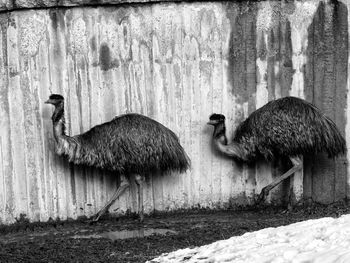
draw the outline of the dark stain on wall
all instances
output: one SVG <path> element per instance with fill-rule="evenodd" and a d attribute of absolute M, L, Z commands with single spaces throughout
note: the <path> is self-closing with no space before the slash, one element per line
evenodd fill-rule
<path fill-rule="evenodd" d="M 335 95 L 336 99 L 335 106 L 335 121 L 344 136 L 345 136 L 346 122 L 346 115 L 345 110 L 347 106 L 347 88 L 349 47 L 348 38 L 349 40 L 348 10 L 344 3 L 336 1 L 334 1 L 333 31 L 336 32 L 335 37 L 335 51 L 336 49 L 335 58 Z M 335 180 L 334 199 L 337 200 L 346 196 L 348 192 L 347 185 L 347 160 L 346 156 L 344 156 L 335 160 L 335 173 L 336 175 Z"/>
<path fill-rule="evenodd" d="M 56 10 L 50 10 L 49 13 L 49 15 L 51 19 L 52 23 L 52 27 L 57 30 L 58 25 L 58 21 L 57 14 Z"/>
<path fill-rule="evenodd" d="M 281 97 L 288 96 L 292 85 L 292 81 L 294 72 L 292 60 L 292 55 L 293 51 L 292 51 L 291 28 L 290 22 L 288 20 L 280 24 L 280 42 L 279 51 L 280 67 L 280 71 L 279 75 L 277 79 L 281 88 Z"/>
<path fill-rule="evenodd" d="M 99 60 L 99 64 L 101 68 L 103 71 L 107 71 L 113 68 L 115 68 L 119 67 L 120 62 L 116 59 L 112 60 L 112 57 L 110 49 L 107 44 L 103 43 L 100 47 Z"/>
<path fill-rule="evenodd" d="M 105 71 L 109 70 L 111 63 L 111 57 L 110 50 L 107 44 L 102 44 L 100 48 L 100 53 L 99 58 L 100 66 L 103 71 Z"/>
<path fill-rule="evenodd" d="M 348 35 L 348 11 L 346 5 L 337 1 L 326 4 L 321 2 L 315 14 L 313 21 L 308 30 L 307 63 L 305 67 L 305 94 L 308 101 L 312 102 L 334 121 L 344 136 L 345 130 L 346 118 L 345 114 L 347 91 Z M 308 171 L 305 175 L 304 190 L 306 197 L 311 198 L 315 201 L 325 203 L 329 203 L 340 199 L 346 197 L 346 176 L 347 166 L 345 156 L 334 160 L 328 159 L 325 154 L 320 154 L 312 158 L 306 157 L 307 161 L 306 170 Z"/>
<path fill-rule="evenodd" d="M 256 77 L 256 60 L 257 56 L 256 43 L 256 20 L 258 8 L 258 2 L 235 3 L 229 2 L 226 4 L 227 16 L 230 20 L 231 28 L 229 43 L 228 72 L 228 78 L 232 93 L 237 98 L 236 102 L 232 102 L 232 108 L 236 103 L 241 105 L 244 103 L 248 102 L 248 114 L 252 113 L 255 109 Z M 255 165 L 247 165 L 248 173 L 247 179 L 252 185 L 256 184 L 256 172 Z M 245 119 L 244 113 L 241 109 L 236 116 L 235 126 L 236 125 Z M 243 168 L 240 164 L 235 167 L 242 174 Z"/>
<path fill-rule="evenodd" d="M 65 24 L 64 15 L 67 9 L 63 8 L 55 9 L 50 9 L 48 15 L 49 13 L 49 17 L 50 17 L 53 29 L 58 30 L 59 28 L 63 29 L 65 28 Z"/>
<path fill-rule="evenodd" d="M 266 41 L 259 41 L 259 43 L 257 45 L 257 58 L 260 58 L 261 60 L 265 60 L 267 55 L 267 48 L 265 42 Z M 261 32 L 261 38 L 263 38 L 263 32 Z"/>
<path fill-rule="evenodd" d="M 249 113 L 255 110 L 255 104 L 254 99 L 252 96 L 256 91 L 256 56 L 257 58 L 256 49 L 256 20 L 258 7 L 258 3 L 254 2 L 240 3 L 241 4 L 231 3 L 227 3 L 227 16 L 230 20 L 232 30 L 230 35 L 229 46 L 228 76 L 232 89 L 232 93 L 239 99 L 238 103 L 251 102 L 249 105 Z"/>
<path fill-rule="evenodd" d="M 93 36 L 90 40 L 90 47 L 93 52 L 95 52 L 97 49 L 97 41 L 95 36 Z"/>
<path fill-rule="evenodd" d="M 54 39 L 53 37 L 54 45 L 54 54 L 56 58 L 59 58 L 61 56 L 61 52 L 59 43 L 60 39 L 60 36 L 58 32 L 59 31 L 58 18 L 59 20 L 58 15 L 56 10 L 51 10 L 50 9 L 49 14 L 51 20 L 51 24 L 54 34 Z"/>

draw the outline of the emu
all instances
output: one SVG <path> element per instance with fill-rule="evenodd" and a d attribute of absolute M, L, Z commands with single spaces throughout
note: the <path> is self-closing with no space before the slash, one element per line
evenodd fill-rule
<path fill-rule="evenodd" d="M 213 138 L 214 144 L 217 150 L 227 156 L 229 156 L 240 162 L 250 163 L 262 159 L 269 161 L 275 160 L 276 158 L 285 157 L 289 158 L 293 166 L 285 173 L 263 188 L 257 199 L 258 203 L 264 201 L 272 189 L 284 180 L 299 170 L 303 169 L 301 156 L 306 155 L 313 155 L 320 152 L 327 152 L 329 158 L 333 158 L 339 155 L 346 153 L 346 142 L 345 140 L 333 121 L 322 113 L 316 106 L 302 99 L 294 97 L 284 97 L 270 102 L 252 113 L 249 117 L 238 126 L 232 140 L 229 144 L 226 137 L 225 116 L 221 114 L 212 114 L 209 118 L 208 124 L 214 126 Z"/>
<path fill-rule="evenodd" d="M 55 108 L 52 117 L 56 154 L 67 157 L 69 161 L 73 163 L 95 167 L 112 171 L 121 176 L 121 183 L 111 198 L 103 208 L 95 215 L 93 220 L 96 221 L 104 214 L 120 195 L 129 187 L 131 180 L 135 180 L 138 190 L 138 211 L 141 222 L 144 218 L 143 211 L 143 186 L 145 175 L 157 172 L 166 173 L 164 172 L 174 171 L 185 172 L 190 166 L 190 160 L 180 143 L 178 138 L 175 133 L 158 122 L 145 116 L 137 114 L 127 114 L 118 116 L 109 122 L 98 125 L 86 132 L 72 137 L 67 135 L 65 129 L 64 104 L 64 97 L 58 94 L 52 94 L 45 103 L 52 104 Z"/>

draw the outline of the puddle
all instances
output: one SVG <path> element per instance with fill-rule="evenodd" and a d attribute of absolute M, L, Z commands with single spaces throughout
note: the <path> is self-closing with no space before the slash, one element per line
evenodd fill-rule
<path fill-rule="evenodd" d="M 56 234 L 56 232 L 50 233 L 52 232 L 39 232 L 37 233 L 24 234 L 22 233 L 17 233 L 13 235 L 8 235 L 0 236 L 0 245 L 1 243 L 6 244 L 15 243 L 19 241 L 20 240 L 34 240 L 34 239 L 47 236 L 47 235 Z"/>
<path fill-rule="evenodd" d="M 173 234 L 177 234 L 177 232 L 173 230 L 167 229 L 140 229 L 136 230 L 132 230 L 114 231 L 106 232 L 98 234 L 86 235 L 75 235 L 71 237 L 76 239 L 81 238 L 85 239 L 92 238 L 107 238 L 113 241 L 116 240 L 122 239 L 137 238 L 141 238 L 153 235 L 162 235 Z"/>

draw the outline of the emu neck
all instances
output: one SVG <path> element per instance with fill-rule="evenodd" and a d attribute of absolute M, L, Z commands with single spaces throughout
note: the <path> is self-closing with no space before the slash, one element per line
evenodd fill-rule
<path fill-rule="evenodd" d="M 65 130 L 64 104 L 63 102 L 55 106 L 55 110 L 52 116 L 54 137 L 56 142 L 55 148 L 57 155 L 66 155 L 70 162 L 84 163 L 84 161 L 80 160 L 79 157 L 81 154 L 81 147 L 76 137 L 77 136 L 71 137 L 66 135 Z"/>
<path fill-rule="evenodd" d="M 64 110 L 64 106 L 63 101 L 62 103 L 56 106 L 55 109 L 55 110 L 52 116 L 53 126 L 53 131 L 55 139 L 57 143 L 61 140 L 59 139 L 65 139 L 66 136 L 65 131 L 65 123 Z"/>
<path fill-rule="evenodd" d="M 213 136 L 215 146 L 220 152 L 228 156 L 235 158 L 235 159 L 244 161 L 246 160 L 245 156 L 243 152 L 244 152 L 239 144 L 235 142 L 231 142 L 229 145 L 227 142 L 225 123 L 221 123 L 217 125 L 216 124 Z"/>
<path fill-rule="evenodd" d="M 225 124 L 225 123 L 220 123 L 216 125 L 214 129 L 213 138 L 215 142 L 220 142 L 222 144 L 227 145 L 226 129 Z"/>

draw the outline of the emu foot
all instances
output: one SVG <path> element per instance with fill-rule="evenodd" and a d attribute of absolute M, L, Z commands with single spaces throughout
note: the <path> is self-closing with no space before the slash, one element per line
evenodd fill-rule
<path fill-rule="evenodd" d="M 101 210 L 92 217 L 92 223 L 96 223 L 101 217 L 107 213 L 108 209 L 107 207 L 107 209 L 103 209 Z M 118 207 L 115 211 L 119 209 Z"/>
<path fill-rule="evenodd" d="M 97 222 L 104 213 L 105 212 L 101 213 L 99 212 L 92 217 L 92 222 Z"/>
<path fill-rule="evenodd" d="M 288 203 L 286 208 L 280 213 L 283 214 L 287 214 L 293 212 L 294 208 L 294 206 L 290 203 Z"/>
<path fill-rule="evenodd" d="M 108 207 L 106 208 L 104 208 L 99 211 L 99 212 L 94 215 L 92 219 L 94 221 L 92 222 L 97 222 L 100 218 L 102 216 L 108 211 Z"/>
<path fill-rule="evenodd" d="M 96 223 L 100 218 L 101 216 L 105 214 L 106 211 L 102 211 L 102 210 L 100 211 L 90 218 L 90 222 L 88 223 L 92 224 Z"/>
<path fill-rule="evenodd" d="M 139 222 L 142 223 L 144 222 L 144 216 L 145 215 L 141 214 L 139 216 Z"/>
<path fill-rule="evenodd" d="M 98 222 L 96 221 L 94 221 L 94 220 L 90 218 L 91 219 L 89 219 L 85 222 L 89 225 L 94 225 Z"/>
<path fill-rule="evenodd" d="M 141 213 L 133 213 L 129 216 L 131 216 L 132 220 L 136 222 L 136 221 L 140 223 L 142 223 L 144 221 L 144 217 L 143 213 L 141 216 Z"/>
<path fill-rule="evenodd" d="M 266 188 L 263 188 L 261 192 L 258 196 L 255 201 L 257 202 L 255 203 L 259 205 L 263 204 L 267 197 L 269 193 L 269 189 L 265 187 Z"/>

